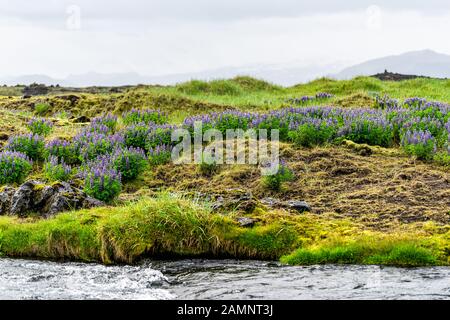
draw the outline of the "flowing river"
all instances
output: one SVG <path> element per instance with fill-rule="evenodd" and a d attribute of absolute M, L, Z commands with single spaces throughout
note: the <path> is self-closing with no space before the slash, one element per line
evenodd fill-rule
<path fill-rule="evenodd" d="M 254 261 L 218 260 L 144 261 L 134 266 L 105 266 L 97 264 L 68 263 L 0 258 L 0 299 L 450 299 L 450 267 L 413 268 L 409 269 L 388 267 L 351 265 L 343 266 L 330 265 L 322 266 L 294 267 L 282 266 L 277 263 Z"/>

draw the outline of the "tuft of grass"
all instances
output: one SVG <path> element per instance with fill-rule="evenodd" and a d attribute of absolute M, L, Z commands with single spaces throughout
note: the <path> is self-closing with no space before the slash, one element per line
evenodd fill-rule
<path fill-rule="evenodd" d="M 37 103 L 34 109 L 36 114 L 39 115 L 44 115 L 49 111 L 50 107 L 50 105 L 45 103 Z"/>
<path fill-rule="evenodd" d="M 350 243 L 340 244 L 327 244 L 323 245 L 317 244 L 313 246 L 299 249 L 289 255 L 284 256 L 280 259 L 284 263 L 294 265 L 335 264 L 366 264 L 389 265 L 402 266 L 406 267 L 434 265 L 438 264 L 438 259 L 433 251 L 422 246 L 414 239 L 409 239 L 405 240 L 401 239 L 396 240 L 390 239 L 372 239 L 362 238 Z"/>

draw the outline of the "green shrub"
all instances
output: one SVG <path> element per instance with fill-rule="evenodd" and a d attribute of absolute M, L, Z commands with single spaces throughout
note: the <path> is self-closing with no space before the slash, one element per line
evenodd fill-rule
<path fill-rule="evenodd" d="M 9 150 L 19 152 L 24 154 L 33 160 L 40 160 L 44 158 L 45 148 L 44 140 L 41 136 L 33 134 L 24 134 L 22 135 L 14 136 L 9 139 L 6 149 Z"/>
<path fill-rule="evenodd" d="M 105 126 L 109 129 L 110 132 L 114 132 L 115 129 L 117 125 L 118 117 L 114 115 L 110 114 L 94 118 L 91 122 L 90 126 L 92 127 Z"/>
<path fill-rule="evenodd" d="M 341 127 L 337 135 L 353 141 L 357 143 L 363 143 L 371 145 L 376 145 L 384 147 L 391 147 L 394 142 L 394 126 L 385 119 L 381 118 L 366 119 L 364 118 L 354 118 L 342 128 Z"/>
<path fill-rule="evenodd" d="M 170 162 L 171 160 L 171 150 L 170 146 L 162 145 L 160 145 L 153 148 L 150 148 L 148 154 L 148 160 L 151 165 L 155 166 L 165 164 Z"/>
<path fill-rule="evenodd" d="M 69 181 L 72 176 L 72 168 L 63 161 L 54 156 L 50 156 L 44 166 L 44 172 L 47 179 L 51 181 Z"/>
<path fill-rule="evenodd" d="M 122 179 L 124 182 L 129 181 L 135 179 L 138 175 L 144 171 L 148 163 L 144 152 L 142 149 L 128 148 L 122 148 L 116 150 L 112 157 L 113 165 L 116 170 L 121 173 Z"/>
<path fill-rule="evenodd" d="M 85 166 L 85 170 L 83 174 L 85 182 L 84 190 L 88 195 L 97 199 L 108 203 L 117 198 L 121 191 L 122 187 L 121 178 L 121 174 L 114 168 L 109 156 L 99 157 L 95 162 L 92 162 Z"/>
<path fill-rule="evenodd" d="M 310 147 L 321 145 L 333 139 L 336 133 L 336 129 L 332 126 L 323 123 L 319 125 L 309 124 L 300 125 L 295 131 L 289 132 L 288 136 L 295 144 L 299 146 Z"/>
<path fill-rule="evenodd" d="M 123 131 L 124 140 L 125 146 L 129 147 L 138 148 L 142 149 L 148 152 L 147 139 L 152 129 L 148 125 L 144 123 L 137 123 L 139 124 L 134 124 L 125 128 Z"/>
<path fill-rule="evenodd" d="M 164 113 L 158 110 L 153 110 L 149 109 L 143 110 L 136 109 L 132 109 L 131 111 L 124 113 L 122 117 L 123 123 L 127 125 L 143 123 L 147 125 L 152 123 L 157 124 L 165 124 L 168 120 L 168 116 Z"/>
<path fill-rule="evenodd" d="M 30 159 L 23 153 L 7 151 L 0 152 L 0 184 L 15 183 L 21 183 L 26 177 L 30 172 L 32 168 L 32 163 Z"/>
<path fill-rule="evenodd" d="M 40 103 L 36 104 L 34 109 L 37 115 L 43 115 L 47 113 L 50 108 L 50 105 L 48 104 L 43 103 Z"/>
<path fill-rule="evenodd" d="M 419 159 L 426 160 L 432 159 L 436 151 L 436 140 L 429 131 L 408 131 L 403 135 L 402 140 L 402 144 L 407 154 L 415 156 Z"/>
<path fill-rule="evenodd" d="M 217 163 L 214 160 L 207 157 L 202 154 L 202 159 L 199 165 L 199 170 L 201 174 L 207 176 L 211 176 L 216 173 L 219 169 L 219 167 Z"/>
<path fill-rule="evenodd" d="M 265 186 L 271 190 L 278 191 L 281 189 L 283 183 L 286 182 L 291 181 L 294 179 L 294 175 L 292 171 L 285 165 L 281 162 L 278 166 L 278 170 L 275 174 L 267 175 L 262 177 L 262 181 Z"/>
<path fill-rule="evenodd" d="M 443 151 L 445 152 L 440 152 L 434 155 L 433 160 L 439 164 L 440 165 L 450 168 L 450 152 L 447 152 Z"/>
<path fill-rule="evenodd" d="M 65 140 L 58 139 L 54 139 L 46 144 L 45 149 L 45 153 L 46 157 L 54 156 L 58 158 L 63 160 L 67 164 L 72 165 L 81 163 L 81 159 L 80 155 L 77 151 L 75 145 Z"/>
<path fill-rule="evenodd" d="M 50 121 L 43 119 L 33 118 L 28 122 L 27 126 L 31 133 L 43 136 L 46 136 L 50 134 L 52 130 L 53 126 L 53 125 Z"/>
<path fill-rule="evenodd" d="M 146 141 L 146 150 L 151 150 L 149 149 L 154 148 L 161 145 L 165 145 L 167 146 L 172 145 L 171 137 L 173 129 L 175 129 L 175 127 L 170 125 L 157 125 L 159 126 L 152 127 Z"/>

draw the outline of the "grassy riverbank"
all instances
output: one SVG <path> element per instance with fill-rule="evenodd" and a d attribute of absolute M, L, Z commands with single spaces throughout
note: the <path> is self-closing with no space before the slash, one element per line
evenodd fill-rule
<path fill-rule="evenodd" d="M 281 258 L 282 262 L 290 264 L 345 263 L 407 266 L 428 265 L 446 265 L 450 263 L 448 258 L 449 250 L 450 231 L 448 227 L 440 227 L 432 223 L 417 223 L 388 232 L 368 231 L 360 224 L 344 219 L 334 219 L 307 214 L 301 216 L 287 215 L 280 211 L 259 212 L 261 219 L 254 228 L 242 228 L 229 217 L 212 213 L 207 205 L 167 194 L 162 194 L 154 198 L 143 199 L 136 203 L 116 207 L 100 208 L 61 214 L 53 218 L 45 220 L 26 220 L 9 217 L 0 217 L 0 252 L 4 255 L 18 257 L 30 257 L 50 259 L 66 259 L 107 263 L 132 263 L 143 257 L 161 256 L 257 259 L 275 260 Z"/>

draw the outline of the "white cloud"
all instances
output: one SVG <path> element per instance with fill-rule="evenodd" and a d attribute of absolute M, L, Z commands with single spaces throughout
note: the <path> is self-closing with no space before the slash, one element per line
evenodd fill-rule
<path fill-rule="evenodd" d="M 212 19 L 224 5 L 208 6 L 204 3 L 202 8 L 212 11 L 209 19 L 205 12 L 195 13 L 196 9 L 177 2 L 181 6 L 173 10 L 173 16 L 169 15 L 164 4 L 153 1 L 146 4 L 130 0 L 110 4 L 90 1 L 72 1 L 81 7 L 81 28 L 67 28 L 67 7 L 71 2 L 46 1 L 46 6 L 35 5 L 22 13 L 9 6 L 10 16 L 0 16 L 0 35 L 3 45 L 0 51 L 0 69 L 4 75 L 42 73 L 57 77 L 63 77 L 71 73 L 96 72 L 122 72 L 133 71 L 149 75 L 190 72 L 229 66 L 235 66 L 297 62 L 323 64 L 345 61 L 352 63 L 386 55 L 427 48 L 450 54 L 450 43 L 444 41 L 450 28 L 450 12 L 443 10 L 438 14 L 427 11 L 416 11 L 399 10 L 381 6 L 377 16 L 368 16 L 367 6 L 357 10 L 321 12 L 318 8 L 305 9 L 303 4 L 298 6 L 297 15 L 279 9 L 277 3 L 271 2 L 275 12 L 271 15 L 267 1 L 262 2 L 261 7 L 252 15 L 248 5 L 244 5 L 240 16 L 231 10 L 224 10 L 222 19 Z M 186 9 L 186 15 L 202 15 L 203 19 L 179 19 L 182 9 Z M 165 14 L 158 16 L 152 10 L 152 6 Z M 288 8 L 294 6 L 293 1 L 287 0 Z M 123 15 L 118 14 L 123 6 Z M 241 10 L 236 4 L 235 11 Z M 142 19 L 148 14 L 150 19 Z"/>

